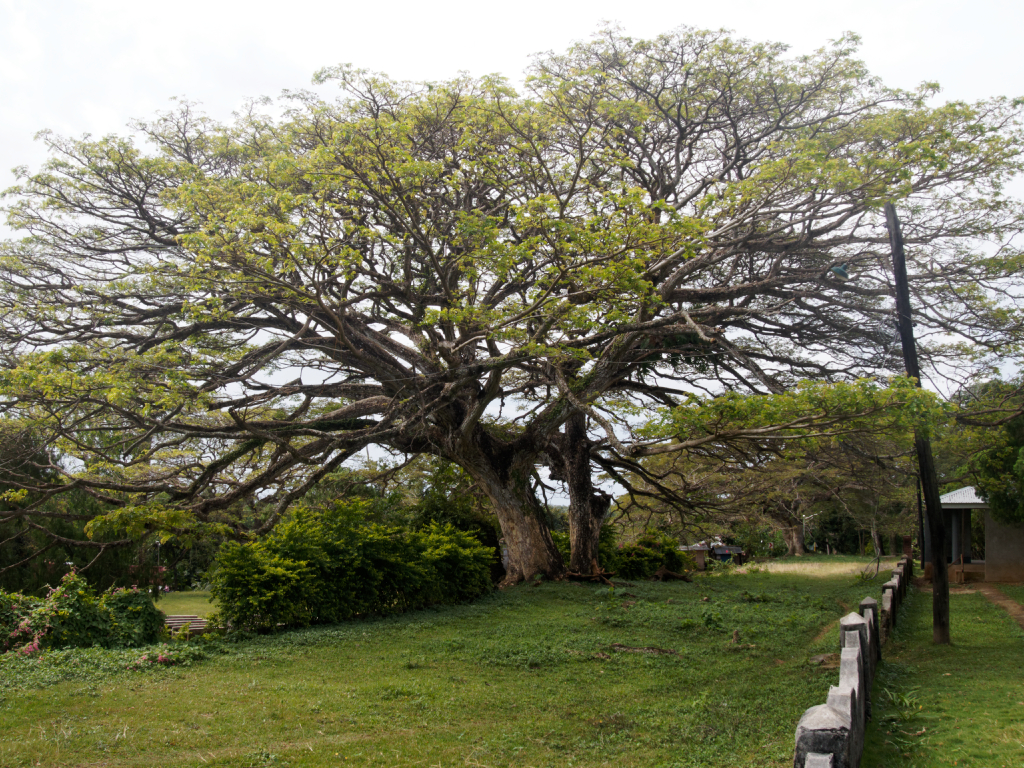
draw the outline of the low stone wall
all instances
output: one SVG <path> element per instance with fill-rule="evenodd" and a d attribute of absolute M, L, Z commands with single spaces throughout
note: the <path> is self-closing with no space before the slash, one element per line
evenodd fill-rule
<path fill-rule="evenodd" d="M 907 593 L 913 574 L 912 560 L 905 555 L 892 572 L 892 576 L 882 587 L 881 605 L 875 598 L 866 597 L 861 601 L 858 612 L 849 614 L 840 620 L 840 664 L 838 685 L 831 686 L 825 703 L 807 709 L 796 726 L 794 768 L 859 768 L 863 752 L 866 723 L 871 715 L 871 690 L 875 672 L 882 657 L 881 650 L 892 630 L 901 604 Z"/>

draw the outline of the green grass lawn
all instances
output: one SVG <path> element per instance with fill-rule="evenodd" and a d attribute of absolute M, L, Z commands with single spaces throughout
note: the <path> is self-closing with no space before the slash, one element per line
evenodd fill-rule
<path fill-rule="evenodd" d="M 934 646 L 931 641 L 931 594 L 915 594 L 905 609 L 899 629 L 885 649 L 874 690 L 875 717 L 868 730 L 863 766 L 882 768 L 957 766 L 964 768 L 994 768 L 1024 765 L 1024 633 L 1005 611 L 991 604 L 982 594 L 951 594 L 952 646 Z"/>
<path fill-rule="evenodd" d="M 156 602 L 157 608 L 168 615 L 194 615 L 202 617 L 206 617 L 216 609 L 216 605 L 212 600 L 209 592 L 191 591 L 193 592 L 172 592 L 161 595 Z"/>
<path fill-rule="evenodd" d="M 822 701 L 838 673 L 809 666 L 809 656 L 837 649 L 837 619 L 879 586 L 850 576 L 814 578 L 758 573 L 700 577 L 693 583 L 643 583 L 618 589 L 562 583 L 518 587 L 465 606 L 284 633 L 239 642 L 187 646 L 196 658 L 189 666 L 163 666 L 142 661 L 143 650 L 46 652 L 41 660 L 0 656 L 0 766 L 490 766 L 603 766 L 681 768 L 685 766 L 791 766 L 794 726 L 805 708 Z M 623 647 L 656 649 L 631 653 Z"/>

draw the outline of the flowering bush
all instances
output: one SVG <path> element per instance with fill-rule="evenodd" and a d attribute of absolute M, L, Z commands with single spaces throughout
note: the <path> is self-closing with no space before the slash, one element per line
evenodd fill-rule
<path fill-rule="evenodd" d="M 33 634 L 29 619 L 30 614 L 41 605 L 42 601 L 36 598 L 15 593 L 7 593 L 0 589 L 0 654 L 16 647 L 24 647 L 29 645 L 36 639 Z"/>
<path fill-rule="evenodd" d="M 145 645 L 158 639 L 163 627 L 163 617 L 146 594 L 137 590 L 116 589 L 97 596 L 82 576 L 72 571 L 42 600 L 21 595 L 0 592 L 0 652 L 14 650 L 27 655 L 44 648 L 87 647 L 128 647 Z"/>
<path fill-rule="evenodd" d="M 138 670 L 154 666 L 168 666 L 182 664 L 190 664 L 194 659 L 203 657 L 203 652 L 195 649 L 171 648 L 164 643 L 155 648 L 151 648 L 137 658 L 130 661 L 125 668 L 129 670 Z"/>
<path fill-rule="evenodd" d="M 110 633 L 109 615 L 102 610 L 98 599 L 84 578 L 73 571 L 64 576 L 57 588 L 51 590 L 41 606 L 31 613 L 30 620 L 43 647 L 86 647 L 94 645 L 105 645 Z"/>

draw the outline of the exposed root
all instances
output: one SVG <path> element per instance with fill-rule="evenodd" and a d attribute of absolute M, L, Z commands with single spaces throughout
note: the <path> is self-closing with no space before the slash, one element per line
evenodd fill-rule
<path fill-rule="evenodd" d="M 684 573 L 683 574 L 672 572 L 663 566 L 656 571 L 652 577 L 652 580 L 662 581 L 671 580 L 680 580 L 693 583 L 689 575 Z"/>
<path fill-rule="evenodd" d="M 615 587 L 608 577 L 614 576 L 616 572 L 611 572 L 605 571 L 598 566 L 593 573 L 587 574 L 569 571 L 565 573 L 565 578 L 574 581 L 586 581 L 600 583 Z"/>
<path fill-rule="evenodd" d="M 840 668 L 841 655 L 833 652 L 828 654 L 821 654 L 810 658 L 809 664 L 813 666 L 817 666 L 824 670 L 832 670 Z"/>
<path fill-rule="evenodd" d="M 610 647 L 614 650 L 620 652 L 639 653 L 657 655 L 661 655 L 665 654 L 672 655 L 678 655 L 678 651 L 654 647 L 632 647 L 617 643 L 613 643 Z"/>

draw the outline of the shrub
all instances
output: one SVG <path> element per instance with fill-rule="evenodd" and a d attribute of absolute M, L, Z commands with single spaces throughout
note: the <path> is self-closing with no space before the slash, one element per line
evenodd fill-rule
<path fill-rule="evenodd" d="M 599 563 L 602 568 L 609 571 L 616 571 L 617 561 L 616 539 L 614 530 L 611 525 L 604 525 L 601 529 L 599 534 L 598 551 Z M 571 554 L 571 547 L 568 531 L 551 530 L 551 535 L 555 545 L 562 557 L 564 564 L 568 566 Z"/>
<path fill-rule="evenodd" d="M 483 544 L 470 532 L 455 528 L 451 525 L 440 525 L 433 523 L 412 536 L 414 543 L 420 549 L 423 559 L 435 571 L 442 594 L 442 602 L 449 603 L 466 602 L 486 593 L 492 588 L 490 570 L 494 556 L 491 548 Z"/>
<path fill-rule="evenodd" d="M 678 551 L 678 542 L 666 534 L 648 532 L 635 542 L 616 547 L 614 529 L 606 525 L 601 529 L 599 543 L 599 563 L 605 570 L 613 572 L 620 578 L 633 579 L 649 578 L 662 567 L 674 572 L 695 569 L 695 562 L 689 554 Z M 569 534 L 565 532 L 551 531 L 552 538 L 567 566 L 570 558 L 570 545 Z"/>
<path fill-rule="evenodd" d="M 691 555 L 678 551 L 678 541 L 666 535 L 648 532 L 634 542 L 621 547 L 615 551 L 615 571 L 621 578 L 649 578 L 662 567 L 673 572 L 680 572 L 686 570 L 693 570 L 695 566 Z"/>
<path fill-rule="evenodd" d="M 99 600 L 100 610 L 109 616 L 109 639 L 107 645 L 114 647 L 138 647 L 154 643 L 159 640 L 164 628 L 164 615 L 156 607 L 148 594 L 136 588 L 116 588 L 101 595 Z"/>
<path fill-rule="evenodd" d="M 267 631 L 277 627 L 338 622 L 359 615 L 396 613 L 437 604 L 459 603 L 478 597 L 491 589 L 490 569 L 495 554 L 470 534 L 447 524 L 432 523 L 422 530 L 413 532 L 390 526 L 364 522 L 365 502 L 348 500 L 326 509 L 299 508 L 263 540 L 246 544 L 230 543 L 222 547 L 213 572 L 211 591 L 220 604 L 219 619 L 229 621 L 235 628 Z"/>
<path fill-rule="evenodd" d="M 277 623 L 304 624 L 304 606 L 316 602 L 316 595 L 304 594 L 304 589 L 313 585 L 313 570 L 305 563 L 278 556 L 267 555 L 256 548 L 260 545 L 244 545 L 233 541 L 223 545 L 214 564 L 215 574 L 210 590 L 220 603 L 217 619 L 228 621 L 235 625 L 257 628 L 273 628 Z"/>
<path fill-rule="evenodd" d="M 454 585 L 441 585 L 439 576 L 425 559 L 412 534 L 402 529 L 380 525 L 373 525 L 357 529 L 354 544 L 361 557 L 362 566 L 359 572 L 362 578 L 362 584 L 354 585 L 360 607 L 357 613 L 393 614 L 441 603 L 461 603 L 457 598 L 445 599 L 446 588 Z M 455 530 L 448 525 L 449 532 Z"/>
<path fill-rule="evenodd" d="M 554 543 L 562 558 L 564 564 L 568 566 L 570 560 L 571 548 L 568 531 L 561 531 L 551 530 L 550 534 Z"/>
<path fill-rule="evenodd" d="M 618 550 L 617 557 L 616 574 L 623 578 L 649 578 L 661 567 L 664 555 L 660 547 L 654 548 L 637 543 L 625 545 Z"/>

